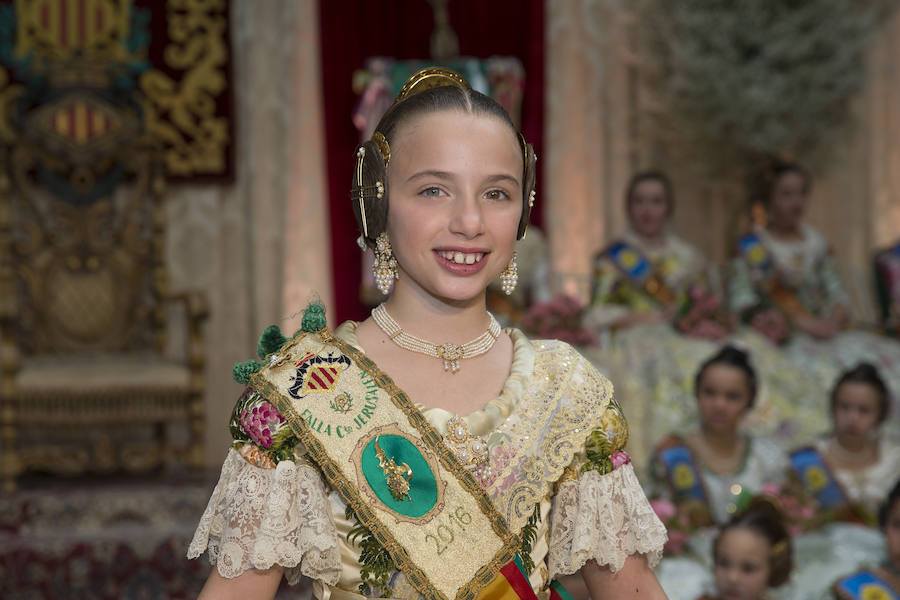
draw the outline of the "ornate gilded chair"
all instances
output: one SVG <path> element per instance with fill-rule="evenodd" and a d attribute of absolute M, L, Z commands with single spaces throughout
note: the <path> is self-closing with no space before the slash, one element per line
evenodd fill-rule
<path fill-rule="evenodd" d="M 26 113 L 15 140 L 0 151 L 0 474 L 5 490 L 14 489 L 17 477 L 27 469 L 69 474 L 118 470 L 145 470 L 176 458 L 190 465 L 202 465 L 204 414 L 202 401 L 204 361 L 202 325 L 208 311 L 203 294 L 169 294 L 164 257 L 164 176 L 158 151 L 137 136 L 138 109 L 114 103 L 80 85 L 45 102 L 43 108 Z M 181 443 L 169 439 L 181 429 Z"/>

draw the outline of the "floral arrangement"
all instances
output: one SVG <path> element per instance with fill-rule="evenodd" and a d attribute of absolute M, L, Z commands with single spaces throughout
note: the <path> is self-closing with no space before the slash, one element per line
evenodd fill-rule
<path fill-rule="evenodd" d="M 798 480 L 791 478 L 784 484 L 768 483 L 763 485 L 760 491 L 763 496 L 772 501 L 783 513 L 785 524 L 789 532 L 793 536 L 819 527 L 825 520 L 820 505 L 814 498 L 807 494 Z"/>
<path fill-rule="evenodd" d="M 525 329 L 540 338 L 547 339 L 557 339 L 575 345 L 589 345 L 595 343 L 596 339 L 593 333 L 582 326 L 582 316 L 585 308 L 579 301 L 565 294 L 559 294 L 550 301 L 534 304 L 526 313 L 522 322 Z"/>
<path fill-rule="evenodd" d="M 651 507 L 667 529 L 668 538 L 663 550 L 666 555 L 679 555 L 685 551 L 690 536 L 702 526 L 698 524 L 704 520 L 696 518 L 697 507 L 694 503 L 686 502 L 677 504 L 665 498 L 658 498 L 650 501 Z"/>
<path fill-rule="evenodd" d="M 735 320 L 723 305 L 721 299 L 710 291 L 705 285 L 695 284 L 689 290 L 681 304 L 673 320 L 674 327 L 683 334 L 689 336 L 717 340 L 727 337 L 735 328 Z"/>

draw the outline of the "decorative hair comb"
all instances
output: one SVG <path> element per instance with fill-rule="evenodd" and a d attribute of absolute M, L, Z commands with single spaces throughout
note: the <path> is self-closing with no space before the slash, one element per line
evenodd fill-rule
<path fill-rule="evenodd" d="M 426 90 L 437 87 L 446 86 L 451 86 L 471 89 L 471 85 L 463 76 L 456 72 L 444 67 L 427 67 L 416 72 L 408 79 L 401 89 L 394 102 L 395 104 L 409 97 Z"/>

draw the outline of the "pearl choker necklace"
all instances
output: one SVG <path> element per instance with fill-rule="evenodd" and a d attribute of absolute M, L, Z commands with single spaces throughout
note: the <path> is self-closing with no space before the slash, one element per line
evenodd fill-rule
<path fill-rule="evenodd" d="M 380 304 L 371 313 L 375 322 L 384 333 L 396 344 L 403 349 L 442 359 L 445 371 L 458 372 L 460 368 L 460 360 L 471 358 L 484 354 L 490 350 L 500 335 L 501 329 L 499 324 L 489 312 L 490 322 L 488 329 L 478 337 L 464 344 L 447 343 L 443 344 L 435 344 L 412 335 L 402 330 L 398 323 L 388 314 L 384 304 Z"/>

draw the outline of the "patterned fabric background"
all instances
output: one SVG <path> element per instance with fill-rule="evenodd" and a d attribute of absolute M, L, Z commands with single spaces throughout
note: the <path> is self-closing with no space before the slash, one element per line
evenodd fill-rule
<path fill-rule="evenodd" d="M 224 0 L 199 1 L 189 0 L 19 0 L 0 2 L 0 140 L 11 146 L 29 138 L 70 159 L 138 140 L 161 149 L 167 176 L 177 179 L 231 180 L 233 176 L 233 143 L 228 1 Z"/>

